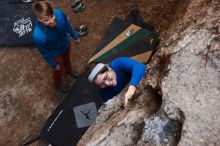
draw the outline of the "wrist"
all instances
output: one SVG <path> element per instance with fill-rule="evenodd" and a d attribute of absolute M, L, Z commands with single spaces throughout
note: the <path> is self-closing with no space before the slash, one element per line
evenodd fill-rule
<path fill-rule="evenodd" d="M 134 95 L 136 88 L 135 86 L 131 85 L 129 85 L 127 92 L 125 95 L 126 98 L 130 98 Z"/>
<path fill-rule="evenodd" d="M 136 89 L 136 86 L 132 85 L 129 85 L 128 90 L 129 91 L 133 92 L 134 93 Z"/>

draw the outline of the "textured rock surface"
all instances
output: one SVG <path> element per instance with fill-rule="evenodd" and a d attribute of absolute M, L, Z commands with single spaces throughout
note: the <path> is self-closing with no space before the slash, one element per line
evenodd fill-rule
<path fill-rule="evenodd" d="M 169 101 L 165 102 L 164 101 L 159 111 L 155 114 L 150 117 L 146 118 L 145 119 L 145 125 L 142 136 L 137 145 L 148 145 L 150 146 L 155 145 L 159 146 L 161 145 L 165 145 L 176 146 L 179 141 L 181 137 L 181 133 L 182 127 L 184 120 L 184 115 L 182 111 L 173 103 Z"/>
<path fill-rule="evenodd" d="M 149 116 L 157 110 L 160 106 L 161 101 L 161 97 L 158 92 L 154 90 L 150 87 L 146 87 L 144 90 L 145 92 L 138 96 L 138 98 L 134 100 L 130 106 L 128 110 L 122 107 L 123 96 L 117 96 L 102 106 L 100 110 L 99 116 L 96 120 L 96 124 L 90 127 L 86 134 L 78 144 L 78 146 L 82 146 L 87 145 L 95 146 L 100 145 L 100 146 L 113 145 L 121 146 L 126 145 L 133 145 L 138 142 L 141 137 L 144 125 L 144 118 Z"/>
<path fill-rule="evenodd" d="M 133 102 L 127 110 L 120 107 L 123 97 L 123 93 L 114 98 L 108 105 L 101 108 L 97 120 L 89 129 L 78 144 L 79 146 L 84 145 L 96 146 L 113 145 L 121 146 L 128 145 L 158 145 L 170 145 L 191 146 L 197 145 L 202 146 L 213 145 L 220 145 L 220 116 L 219 112 L 220 106 L 220 37 L 220 16 L 219 1 L 196 1 L 190 2 L 183 17 L 168 30 L 171 34 L 169 38 L 161 41 L 159 50 L 150 64 L 151 68 L 148 74 L 141 85 L 142 86 L 136 98 L 136 102 Z M 160 95 L 163 100 L 162 105 L 158 112 L 153 105 L 160 105 L 158 101 Z M 165 32 L 160 36 L 167 36 Z"/>
<path fill-rule="evenodd" d="M 179 40 L 177 46 L 170 46 L 163 49 L 166 50 L 174 50 L 167 52 L 172 54 L 170 67 L 168 75 L 164 79 L 162 83 L 162 91 L 164 99 L 169 99 L 173 101 L 184 111 L 186 118 L 183 128 L 183 132 L 182 139 L 179 145 L 187 146 L 194 145 L 220 145 L 220 116 L 219 112 L 220 104 L 220 57 L 219 59 L 220 51 L 220 38 L 219 31 L 220 25 L 219 16 L 218 19 L 208 20 L 203 22 L 199 25 L 188 29 L 182 34 L 180 34 L 184 36 L 183 39 Z"/>

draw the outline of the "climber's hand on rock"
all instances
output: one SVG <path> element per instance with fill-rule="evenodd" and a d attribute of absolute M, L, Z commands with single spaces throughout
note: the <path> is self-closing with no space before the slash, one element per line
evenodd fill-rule
<path fill-rule="evenodd" d="M 135 86 L 131 85 L 128 87 L 128 89 L 125 95 L 124 103 L 124 107 L 127 107 L 128 105 L 129 100 L 131 99 L 135 92 L 136 88 Z"/>

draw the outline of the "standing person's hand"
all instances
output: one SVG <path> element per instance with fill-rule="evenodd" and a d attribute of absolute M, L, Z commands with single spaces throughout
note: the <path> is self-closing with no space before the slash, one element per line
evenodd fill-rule
<path fill-rule="evenodd" d="M 126 107 L 128 105 L 129 99 L 131 99 L 135 92 L 136 88 L 135 86 L 131 85 L 128 87 L 128 89 L 125 95 L 124 103 L 124 107 Z"/>
<path fill-rule="evenodd" d="M 79 37 L 77 40 L 74 40 L 74 44 L 79 45 L 80 43 Z"/>

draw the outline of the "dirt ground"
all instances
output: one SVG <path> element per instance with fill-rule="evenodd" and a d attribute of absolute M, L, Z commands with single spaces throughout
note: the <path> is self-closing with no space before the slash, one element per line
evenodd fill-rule
<path fill-rule="evenodd" d="M 20 145 L 29 139 L 37 135 L 46 120 L 52 112 L 62 101 L 65 96 L 54 89 L 52 79 L 52 70 L 40 55 L 37 49 L 33 47 L 17 47 L 12 48 L 0 48 L 0 128 L 0 146 L 11 146 Z M 71 51 L 72 66 L 74 70 L 81 72 L 84 66 L 92 55 L 112 20 L 116 16 L 123 19 L 133 8 L 139 8 L 141 16 L 145 21 L 154 26 L 160 37 L 161 43 L 172 34 L 167 30 L 179 20 L 184 15 L 186 6 L 187 7 L 190 0 L 173 0 L 169 1 L 165 0 L 96 0 L 85 0 L 86 10 L 77 14 L 72 12 L 70 5 L 71 5 L 71 0 L 50 0 L 54 8 L 61 8 L 69 18 L 72 26 L 85 24 L 89 29 L 89 34 L 80 39 L 81 42 L 79 46 L 73 46 Z M 64 75 L 66 83 L 70 86 L 74 83 L 74 79 Z M 37 146 L 46 145 L 43 141 L 39 141 L 32 144 Z"/>

